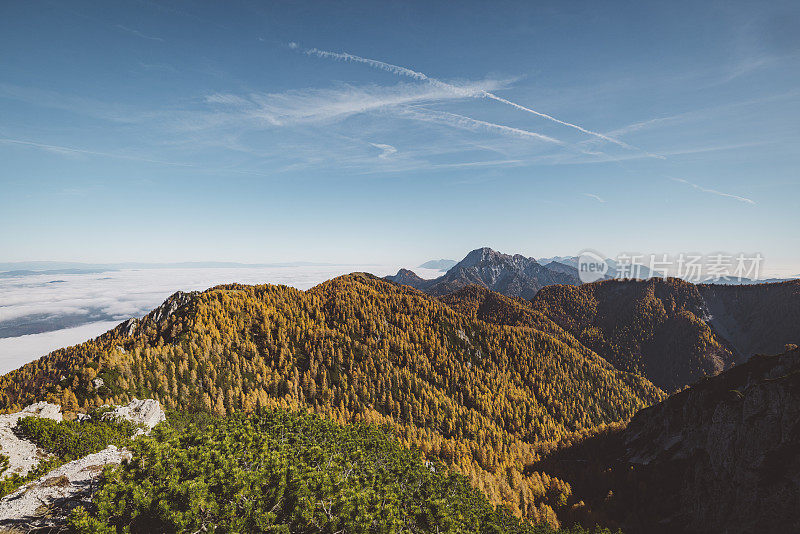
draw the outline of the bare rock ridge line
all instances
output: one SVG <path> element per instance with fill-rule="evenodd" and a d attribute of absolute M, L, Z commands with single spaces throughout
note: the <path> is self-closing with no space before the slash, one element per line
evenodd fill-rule
<path fill-rule="evenodd" d="M 563 264 L 556 264 L 553 268 L 539 264 L 534 258 L 529 258 L 518 254 L 512 255 L 504 254 L 487 247 L 483 247 L 472 251 L 462 260 L 449 269 L 443 276 L 432 280 L 422 279 L 410 270 L 402 269 L 394 276 L 387 276 L 387 280 L 404 285 L 408 285 L 434 296 L 442 296 L 472 284 L 484 287 L 508 296 L 530 299 L 544 286 L 555 284 L 564 284 L 575 285 L 580 283 L 577 269 Z"/>
<path fill-rule="evenodd" d="M 103 450 L 65 464 L 49 472 L 38 479 L 27 484 L 0 500 L 0 532 L 23 532 L 63 524 L 64 519 L 72 509 L 89 504 L 95 480 L 102 472 L 105 465 L 117 465 L 131 458 L 131 452 L 112 445 Z"/>

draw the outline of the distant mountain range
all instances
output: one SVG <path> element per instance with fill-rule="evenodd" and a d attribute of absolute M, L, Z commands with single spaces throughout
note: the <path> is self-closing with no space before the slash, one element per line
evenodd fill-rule
<path fill-rule="evenodd" d="M 607 258 L 605 261 L 609 268 L 604 279 L 618 278 L 635 279 L 648 279 L 654 276 L 663 277 L 658 273 L 654 273 L 651 269 L 644 265 L 636 263 L 629 265 L 622 266 L 614 259 Z M 713 278 L 709 277 L 703 279 L 698 282 L 726 285 L 744 285 L 781 282 L 800 278 L 800 274 L 786 278 L 753 279 L 745 277 L 738 277 L 726 276 Z M 550 258 L 539 258 L 537 261 L 543 265 L 548 266 L 554 262 L 560 263 L 578 269 L 579 256 L 557 256 Z"/>
<path fill-rule="evenodd" d="M 647 279 L 652 276 L 651 270 L 647 267 L 638 263 L 624 267 L 624 274 L 622 268 L 616 260 L 608 258 L 604 260 L 609 267 L 605 279 L 617 277 L 623 274 L 627 278 Z M 548 267 L 552 264 L 556 263 L 569 266 L 577 270 L 579 261 L 579 256 L 557 256 L 550 258 L 542 258 L 538 259 L 539 263 Z"/>
<path fill-rule="evenodd" d="M 32 270 L 25 269 L 5 271 L 0 272 L 0 277 L 7 278 L 28 276 L 41 275 L 58 275 L 65 274 L 69 275 L 84 274 L 96 274 L 110 271 L 115 269 L 102 269 L 80 268 L 62 268 L 58 269 Z"/>
<path fill-rule="evenodd" d="M 774 354 L 782 351 L 787 344 L 800 343 L 800 280 L 763 284 L 693 284 L 676 278 L 616 279 L 581 285 L 577 275 L 577 257 L 562 257 L 543 260 L 499 253 L 489 248 L 481 248 L 473 251 L 441 277 L 427 280 L 404 268 L 386 280 L 410 286 L 450 303 L 471 286 L 490 290 L 509 297 L 522 299 L 515 306 L 527 306 L 540 317 L 545 317 L 620 370 L 642 375 L 666 391 L 675 391 L 705 376 L 718 374 L 757 353 Z M 473 293 L 471 299 L 484 300 Z M 519 315 L 505 310 L 504 315 Z"/>
<path fill-rule="evenodd" d="M 389 281 L 413 287 L 433 296 L 444 295 L 473 284 L 495 291 L 508 296 L 530 299 L 543 287 L 554 284 L 563 284 L 576 285 L 580 283 L 576 269 L 560 263 L 543 266 L 534 259 L 519 255 L 510 255 L 497 252 L 487 247 L 472 250 L 466 257 L 451 268 L 441 277 L 431 280 L 422 279 L 410 270 L 401 269 L 396 275 L 385 277 Z"/>

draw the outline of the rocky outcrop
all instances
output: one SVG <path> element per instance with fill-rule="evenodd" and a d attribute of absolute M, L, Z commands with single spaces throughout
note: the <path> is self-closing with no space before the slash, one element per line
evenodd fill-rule
<path fill-rule="evenodd" d="M 110 411 L 104 413 L 102 417 L 106 419 L 113 418 L 125 419 L 141 426 L 136 435 L 148 432 L 159 423 L 166 420 L 165 414 L 158 401 L 151 399 L 141 400 L 133 399 L 128 405 L 117 407 Z"/>
<path fill-rule="evenodd" d="M 38 449 L 33 443 L 19 437 L 13 432 L 19 419 L 32 416 L 53 419 L 57 421 L 62 421 L 61 406 L 45 402 L 40 402 L 28 406 L 19 412 L 0 415 L 0 453 L 9 457 L 9 466 L 2 476 L 7 476 L 15 474 L 22 476 L 26 475 L 46 454 Z"/>
<path fill-rule="evenodd" d="M 186 292 L 178 291 L 169 297 L 158 307 L 141 319 L 133 318 L 127 320 L 120 324 L 115 328 L 103 336 L 130 337 L 135 335 L 142 330 L 148 328 L 158 328 L 164 325 L 167 319 L 174 315 L 181 309 L 189 305 L 200 292 Z M 123 352 L 125 347 L 120 347 Z"/>
<path fill-rule="evenodd" d="M 680 490 L 669 500 L 651 495 L 650 507 L 660 511 L 663 523 L 691 532 L 725 532 L 730 534 L 756 532 L 800 532 L 800 350 L 773 357 L 758 357 L 715 378 L 706 380 L 654 407 L 644 410 L 635 416 L 624 433 L 625 454 L 622 460 L 639 466 L 656 484 L 659 477 L 669 481 Z"/>
<path fill-rule="evenodd" d="M 588 523 L 599 520 L 606 525 L 620 526 L 625 533 L 718 533 L 735 534 L 758 533 L 786 534 L 800 532 L 800 351 L 795 350 L 776 356 L 758 356 L 715 377 L 706 379 L 658 404 L 637 413 L 624 430 L 599 435 L 554 453 L 535 468 L 563 478 L 572 484 L 575 495 L 583 501 L 578 509 L 585 515 L 574 518 Z"/>
<path fill-rule="evenodd" d="M 16 491 L 0 499 L 0 532 L 26 532 L 61 524 L 72 509 L 89 501 L 97 478 L 105 466 L 119 464 L 131 457 L 130 452 L 111 445 L 104 450 L 67 463 L 22 486 Z M 14 471 L 24 475 L 46 454 L 32 443 L 13 434 L 13 428 L 19 418 L 31 415 L 61 420 L 60 406 L 46 403 L 36 403 L 17 413 L 0 416 L 0 440 L 3 439 L 5 426 L 15 440 L 14 446 L 20 451 L 18 456 L 27 455 L 30 461 L 27 469 Z M 102 414 L 102 418 L 119 418 L 128 420 L 140 426 L 137 435 L 147 433 L 156 425 L 166 419 L 165 414 L 158 401 L 152 399 L 140 400 L 134 399 L 128 405 L 116 407 Z M 3 453 L 10 455 L 6 448 L 6 442 L 0 441 L 3 445 Z M 78 420 L 84 420 L 89 417 L 85 415 Z"/>
<path fill-rule="evenodd" d="M 0 532 L 29 532 L 33 530 L 54 526 L 62 523 L 71 510 L 78 506 L 85 505 L 90 501 L 93 488 L 96 480 L 106 465 L 116 465 L 131 458 L 130 451 L 111 446 L 104 450 L 65 464 L 49 472 L 42 477 L 21 487 L 15 492 L 0 500 Z"/>
<path fill-rule="evenodd" d="M 406 285 L 423 291 L 428 287 L 432 285 L 434 281 L 421 278 L 417 274 L 410 270 L 401 268 L 396 275 L 386 277 L 393 282 L 402 285 Z"/>

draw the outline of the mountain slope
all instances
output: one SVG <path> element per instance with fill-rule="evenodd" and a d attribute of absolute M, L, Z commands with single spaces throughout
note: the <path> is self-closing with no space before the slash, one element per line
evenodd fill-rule
<path fill-rule="evenodd" d="M 621 525 L 626 533 L 692 533 L 725 532 L 731 534 L 762 532 L 779 534 L 800 532 L 800 351 L 795 350 L 776 356 L 758 356 L 718 376 L 707 379 L 659 404 L 640 411 L 624 429 L 603 433 L 557 451 L 535 466 L 566 479 L 585 503 L 573 519 Z"/>
<path fill-rule="evenodd" d="M 678 279 L 652 278 L 648 280 L 609 280 L 575 287 L 565 286 L 546 287 L 536 295 L 532 303 L 534 309 L 551 319 L 585 345 L 620 369 L 640 374 L 665 390 L 672 391 L 694 382 L 703 376 L 717 374 L 756 353 L 776 353 L 782 351 L 787 343 L 800 343 L 800 282 L 738 286 L 695 285 Z"/>
<path fill-rule="evenodd" d="M 547 478 L 547 490 L 541 475 L 520 476 L 523 469 L 537 458 L 534 443 L 630 417 L 637 410 L 663 398 L 663 393 L 643 378 L 614 369 L 606 361 L 577 344 L 573 338 L 528 327 L 497 326 L 457 312 L 446 305 L 413 289 L 388 283 L 370 275 L 354 274 L 331 280 L 304 292 L 281 286 L 223 286 L 200 293 L 174 295 L 142 320 L 131 320 L 94 341 L 55 352 L 0 378 L 0 401 L 5 409 L 40 398 L 56 399 L 66 410 L 112 402 L 123 402 L 133 396 L 156 398 L 167 408 L 214 411 L 222 414 L 252 410 L 259 406 L 310 409 L 342 422 L 364 420 L 396 427 L 407 444 L 418 445 L 427 456 L 441 459 L 465 474 L 496 503 L 505 503 L 518 514 L 540 517 L 551 515 L 543 505 L 557 506 L 567 487 Z"/>
<path fill-rule="evenodd" d="M 562 264 L 557 264 L 553 269 L 540 265 L 536 260 L 519 255 L 509 255 L 500 253 L 485 247 L 471 252 L 444 275 L 432 280 L 416 279 L 408 274 L 410 271 L 402 270 L 395 276 L 385 277 L 392 282 L 408 285 L 434 296 L 444 295 L 470 285 L 476 285 L 487 288 L 507 296 L 530 299 L 544 286 L 555 284 L 567 284 L 576 285 L 580 283 L 576 269 Z"/>
<path fill-rule="evenodd" d="M 588 347 L 619 368 L 645 376 L 664 389 L 675 390 L 706 375 L 715 374 L 734 365 L 736 359 L 730 348 L 718 339 L 704 320 L 708 315 L 704 301 L 693 284 L 676 279 L 651 279 L 646 281 L 628 280 L 609 280 L 575 287 L 557 286 L 546 288 L 533 300 L 533 307 L 554 321 Z"/>
<path fill-rule="evenodd" d="M 705 284 L 698 286 L 698 291 L 705 301 L 711 316 L 710 325 L 731 344 L 735 351 L 743 360 L 756 353 L 771 354 L 782 352 L 787 344 L 800 344 L 800 279 L 777 283 L 732 286 Z"/>
<path fill-rule="evenodd" d="M 503 326 L 526 327 L 548 334 L 556 338 L 589 360 L 596 360 L 600 357 L 582 344 L 573 336 L 548 317 L 533 308 L 530 302 L 518 297 L 514 298 L 505 296 L 474 284 L 437 298 L 452 308 L 462 314 L 491 324 Z"/>

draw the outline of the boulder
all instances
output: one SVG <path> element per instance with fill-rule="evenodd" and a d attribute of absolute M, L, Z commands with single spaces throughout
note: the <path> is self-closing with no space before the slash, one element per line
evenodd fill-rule
<path fill-rule="evenodd" d="M 155 426 L 166 419 L 165 414 L 159 402 L 152 399 L 147 399 L 143 400 L 133 399 L 128 405 L 117 407 L 103 414 L 103 419 L 118 418 L 124 419 L 143 426 L 136 434 L 147 433 Z"/>

